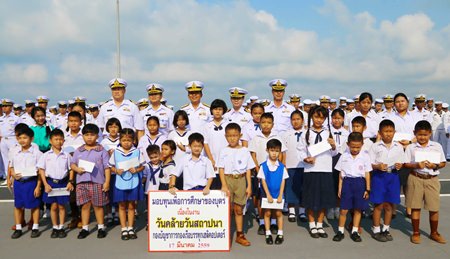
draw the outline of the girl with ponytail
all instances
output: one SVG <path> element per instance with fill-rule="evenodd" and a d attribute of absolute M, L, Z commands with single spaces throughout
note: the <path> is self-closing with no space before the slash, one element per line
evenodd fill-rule
<path fill-rule="evenodd" d="M 30 126 L 34 133 L 34 138 L 33 142 L 37 144 L 41 152 L 47 152 L 51 147 L 49 141 L 50 132 L 54 129 L 53 128 L 46 120 L 46 111 L 44 108 L 40 107 L 34 107 L 31 112 L 31 115 L 35 122 L 35 126 Z"/>
<path fill-rule="evenodd" d="M 332 161 L 332 157 L 337 154 L 336 144 L 331 133 L 329 122 L 324 128 L 324 122 L 328 117 L 328 110 L 323 107 L 318 106 L 310 110 L 308 120 L 306 134 L 301 137 L 298 149 L 298 155 L 300 160 L 304 162 L 304 170 L 302 190 L 303 204 L 307 211 L 310 233 L 311 237 L 316 238 L 324 238 L 329 237 L 323 228 L 323 221 L 326 209 L 332 208 L 336 206 L 336 195 L 334 190 Z M 331 147 L 331 149 L 318 154 L 313 157 L 309 151 L 310 147 L 322 142 L 327 142 Z"/>

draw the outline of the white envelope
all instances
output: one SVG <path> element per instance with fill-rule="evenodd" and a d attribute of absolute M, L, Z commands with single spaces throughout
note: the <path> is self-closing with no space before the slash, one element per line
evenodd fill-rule
<path fill-rule="evenodd" d="M 16 173 L 20 173 L 22 177 L 28 177 L 37 176 L 37 170 L 35 166 L 25 167 L 19 167 L 21 166 L 17 167 L 16 166 L 15 171 Z"/>
<path fill-rule="evenodd" d="M 395 133 L 394 138 L 393 136 L 393 141 L 397 141 L 406 140 L 411 141 L 414 137 L 414 135 L 413 134 L 405 133 Z"/>
<path fill-rule="evenodd" d="M 272 203 L 269 203 L 267 198 L 262 198 L 261 204 L 261 208 L 270 209 L 283 209 L 285 200 L 283 198 L 281 203 L 278 203 L 276 199 L 274 198 Z"/>
<path fill-rule="evenodd" d="M 439 164 L 441 161 L 441 154 L 437 152 L 423 151 L 416 151 L 415 154 L 415 162 L 422 162 L 426 160 L 432 163 Z"/>
<path fill-rule="evenodd" d="M 331 149 L 332 149 L 331 145 L 326 141 L 322 141 L 322 142 L 309 146 L 308 145 L 308 150 L 312 157 L 314 157 L 322 153 Z"/>
<path fill-rule="evenodd" d="M 174 142 L 177 144 L 181 143 L 182 145 L 187 146 L 189 144 L 188 139 L 187 137 L 181 137 L 177 136 L 174 138 Z"/>
<path fill-rule="evenodd" d="M 135 167 L 139 166 L 139 162 L 138 157 L 136 157 L 129 160 L 120 162 L 117 163 L 117 167 L 118 169 L 122 169 L 126 171 L 127 170 L 133 167 Z"/>
<path fill-rule="evenodd" d="M 70 195 L 70 192 L 65 188 L 54 188 L 49 194 L 48 192 L 48 197 L 62 196 L 66 196 Z"/>
<path fill-rule="evenodd" d="M 95 163 L 88 161 L 80 159 L 78 163 L 78 167 L 83 168 L 84 168 L 85 172 L 92 173 L 93 170 L 95 166 Z"/>

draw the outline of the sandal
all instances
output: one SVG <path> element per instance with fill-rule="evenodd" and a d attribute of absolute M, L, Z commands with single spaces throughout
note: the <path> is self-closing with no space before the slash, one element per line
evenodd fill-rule
<path fill-rule="evenodd" d="M 134 230 L 132 229 L 130 230 L 128 230 L 128 235 L 130 239 L 137 239 L 137 236 Z"/>
<path fill-rule="evenodd" d="M 322 227 L 321 228 L 317 228 L 318 233 L 317 231 L 319 237 L 323 238 L 327 238 L 328 236 L 328 235 L 324 230 Z"/>
<path fill-rule="evenodd" d="M 129 240 L 130 239 L 129 234 L 127 230 L 123 230 L 121 233 L 121 239 L 125 241 L 125 240 Z"/>
<path fill-rule="evenodd" d="M 307 218 L 305 213 L 300 213 L 299 216 L 298 215 L 300 221 L 303 222 L 307 222 Z"/>

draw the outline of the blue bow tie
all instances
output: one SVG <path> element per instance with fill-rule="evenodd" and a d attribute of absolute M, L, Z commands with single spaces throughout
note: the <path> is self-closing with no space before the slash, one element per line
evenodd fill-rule
<path fill-rule="evenodd" d="M 334 134 L 336 137 L 336 141 L 340 146 L 340 137 L 342 134 L 342 132 L 334 132 Z"/>
<path fill-rule="evenodd" d="M 317 134 L 316 136 L 314 144 L 315 143 L 316 144 L 323 141 L 322 140 L 321 134 L 323 131 L 323 130 L 319 132 L 317 132 L 313 131 Z"/>
<path fill-rule="evenodd" d="M 214 130 L 217 131 L 222 130 L 223 129 L 222 125 L 216 126 L 214 124 Z"/>
<path fill-rule="evenodd" d="M 303 132 L 296 132 L 295 134 L 297 137 L 297 141 L 298 143 Z"/>

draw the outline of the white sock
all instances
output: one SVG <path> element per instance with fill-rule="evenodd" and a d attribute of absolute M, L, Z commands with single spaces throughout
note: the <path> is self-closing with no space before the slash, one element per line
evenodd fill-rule
<path fill-rule="evenodd" d="M 316 223 L 314 222 L 309 222 L 309 228 L 311 229 L 316 228 Z"/>
<path fill-rule="evenodd" d="M 338 231 L 342 233 L 343 235 L 344 231 L 344 227 L 338 227 Z"/>
<path fill-rule="evenodd" d="M 305 208 L 301 207 L 299 209 L 299 214 L 305 214 Z"/>
<path fill-rule="evenodd" d="M 98 224 L 98 230 L 103 229 L 104 229 L 104 224 Z"/>
<path fill-rule="evenodd" d="M 278 230 L 277 236 L 278 235 L 284 236 L 283 235 L 283 230 Z"/>
<path fill-rule="evenodd" d="M 391 230 L 390 229 L 390 225 L 383 225 L 383 232 Z"/>
<path fill-rule="evenodd" d="M 129 229 L 127 227 L 123 227 L 122 229 L 121 227 L 121 231 L 127 231 Z"/>
<path fill-rule="evenodd" d="M 59 226 L 59 230 L 60 230 L 64 229 L 64 225 L 62 224 L 60 225 Z"/>
<path fill-rule="evenodd" d="M 39 224 L 33 224 L 32 229 L 33 230 L 38 230 L 39 228 Z"/>
<path fill-rule="evenodd" d="M 22 225 L 20 224 L 16 224 L 16 230 L 20 230 L 21 232 L 22 228 Z"/>
<path fill-rule="evenodd" d="M 271 219 L 271 225 L 276 225 L 277 223 L 276 224 L 276 219 Z"/>
<path fill-rule="evenodd" d="M 381 232 L 380 226 L 373 226 L 373 233 L 376 234 Z"/>
<path fill-rule="evenodd" d="M 323 223 L 321 222 L 317 222 L 316 226 L 318 227 L 316 228 L 323 228 Z"/>
<path fill-rule="evenodd" d="M 53 225 L 53 229 L 58 230 L 59 230 L 59 225 Z"/>
<path fill-rule="evenodd" d="M 357 234 L 358 232 L 358 227 L 352 227 L 352 233 L 356 232 Z"/>
<path fill-rule="evenodd" d="M 264 219 L 259 219 L 259 224 L 261 225 L 265 225 Z"/>
<path fill-rule="evenodd" d="M 86 225 L 82 226 L 82 229 L 88 231 L 89 231 L 89 225 Z"/>
<path fill-rule="evenodd" d="M 291 207 L 290 209 L 289 207 L 289 214 L 295 214 L 295 207 Z"/>
<path fill-rule="evenodd" d="M 127 229 L 128 231 L 133 230 L 134 230 L 133 227 L 129 226 Z"/>
<path fill-rule="evenodd" d="M 271 235 L 271 231 L 270 230 L 266 230 L 266 236 L 270 236 Z"/>

